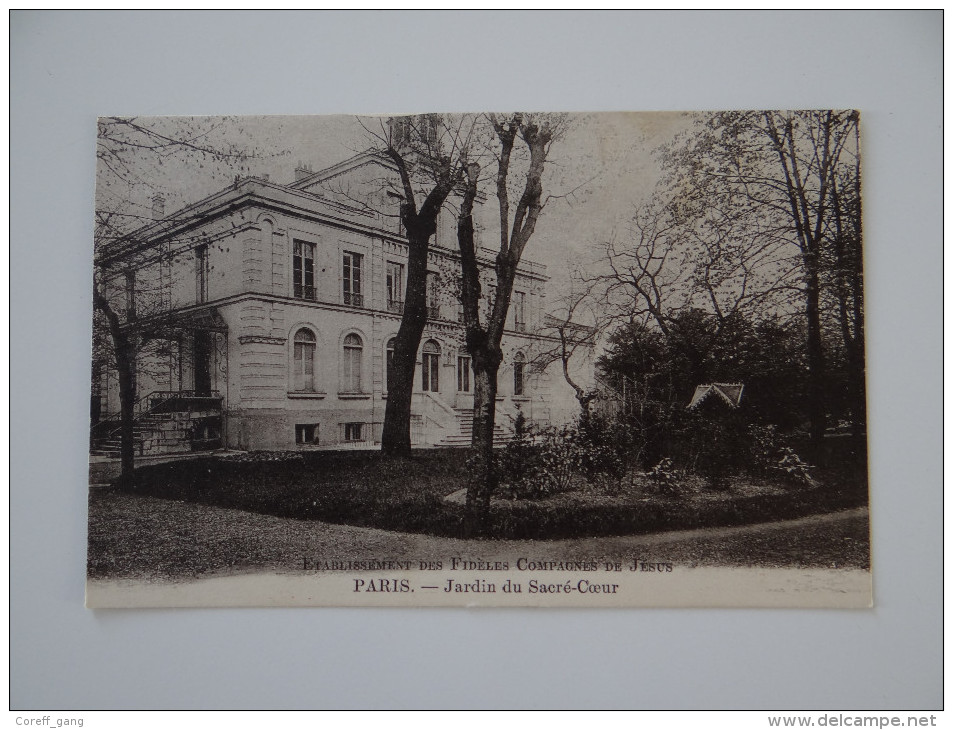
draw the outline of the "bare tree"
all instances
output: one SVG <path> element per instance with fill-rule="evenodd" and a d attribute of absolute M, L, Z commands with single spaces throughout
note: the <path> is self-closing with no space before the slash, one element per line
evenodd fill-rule
<path fill-rule="evenodd" d="M 830 246 L 825 247 L 821 269 L 826 275 L 827 287 L 834 304 L 834 318 L 838 325 L 846 356 L 848 375 L 846 387 L 854 435 L 859 441 L 866 431 L 865 356 L 861 199 L 859 144 L 859 127 L 854 123 L 855 140 L 848 154 L 854 154 L 853 164 L 841 165 L 831 184 L 832 215 L 827 223 Z"/>
<path fill-rule="evenodd" d="M 631 240 L 606 247 L 611 272 L 606 278 L 610 292 L 622 296 L 623 312 L 648 314 L 665 333 L 669 317 L 690 306 L 710 311 L 721 324 L 734 312 L 756 317 L 761 313 L 796 315 L 805 323 L 808 376 L 807 400 L 812 439 L 817 447 L 825 431 L 827 415 L 827 364 L 825 360 L 823 298 L 826 287 L 840 293 L 836 310 L 842 324 L 862 324 L 857 113 L 850 111 L 800 111 L 792 112 L 729 112 L 698 116 L 696 126 L 662 151 L 662 162 L 668 172 L 651 206 L 635 215 Z M 858 328 L 851 326 L 843 337 L 854 362 L 851 380 L 863 383 L 862 356 L 858 359 Z"/>
<path fill-rule="evenodd" d="M 638 209 L 630 222 L 628 234 L 623 240 L 611 240 L 605 245 L 604 271 L 589 279 L 592 286 L 600 286 L 607 305 L 607 315 L 621 322 L 649 320 L 698 369 L 707 349 L 704 342 L 680 337 L 672 328 L 691 312 L 709 312 L 714 325 L 707 334 L 713 345 L 724 328 L 741 316 L 755 319 L 790 308 L 790 299 L 796 290 L 797 260 L 789 253 L 787 240 L 777 235 L 773 221 L 739 213 L 723 200 L 702 199 L 664 186 L 656 194 L 656 200 Z"/>
<path fill-rule="evenodd" d="M 240 149 L 223 134 L 226 119 L 212 123 L 203 119 L 177 118 L 143 121 L 136 118 L 106 117 L 98 119 L 97 152 L 97 202 L 95 216 L 93 302 L 95 311 L 94 326 L 101 329 L 93 338 L 101 351 L 93 355 L 101 362 L 111 362 L 116 368 L 120 405 L 119 419 L 121 479 L 126 484 L 133 483 L 135 458 L 135 407 L 137 399 L 137 369 L 148 354 L 163 349 L 163 343 L 182 337 L 183 323 L 173 315 L 169 292 L 171 281 L 167 266 L 173 257 L 207 243 L 201 235 L 176 233 L 188 225 L 189 213 L 165 215 L 165 197 L 155 188 L 155 179 L 143 174 L 144 170 L 156 171 L 164 162 L 174 160 L 196 168 L 214 164 L 240 172 L 255 152 Z M 144 190 L 153 192 L 150 208 L 137 201 Z M 150 276 L 136 276 L 145 268 L 151 268 Z"/>
<path fill-rule="evenodd" d="M 495 191 L 499 209 L 500 240 L 493 267 L 494 287 L 485 322 L 480 319 L 481 273 L 474 241 L 473 207 L 478 195 L 481 167 L 475 160 L 467 163 L 465 189 L 458 219 L 458 243 L 461 257 L 462 299 L 466 344 L 471 357 L 474 376 L 474 410 L 472 444 L 479 465 L 467 490 L 468 532 L 478 531 L 489 506 L 491 496 L 496 486 L 492 451 L 496 412 L 497 377 L 503 358 L 501 344 L 518 266 L 525 248 L 532 236 L 543 207 L 543 175 L 552 142 L 558 138 L 565 123 L 564 117 L 515 113 L 504 116 L 492 115 L 488 117 L 493 134 L 493 151 L 496 157 Z M 525 154 L 523 183 L 514 207 L 510 197 L 512 165 L 518 142 Z"/>
<path fill-rule="evenodd" d="M 453 120 L 437 114 L 391 120 L 391 124 L 372 134 L 386 156 L 396 166 L 399 182 L 400 220 L 407 238 L 408 254 L 406 289 L 401 322 L 395 341 L 382 434 L 382 451 L 392 455 L 408 455 L 411 450 L 411 405 L 417 353 L 428 316 L 427 296 L 429 248 L 436 230 L 438 217 L 448 198 L 463 180 L 474 127 L 474 119 L 466 116 Z"/>
<path fill-rule="evenodd" d="M 594 287 L 593 282 L 585 283 L 580 276 L 574 276 L 573 283 L 577 286 L 561 299 L 551 313 L 545 316 L 539 334 L 549 337 L 552 344 L 536 354 L 531 362 L 534 367 L 540 370 L 555 362 L 559 363 L 563 378 L 572 390 L 580 409 L 580 421 L 585 424 L 589 420 L 591 403 L 600 396 L 599 388 L 585 388 L 573 374 L 573 361 L 581 353 L 584 357 L 594 350 L 606 324 L 605 310 L 600 301 L 602 291 Z"/>
<path fill-rule="evenodd" d="M 856 112 L 821 111 L 792 113 L 765 112 L 763 130 L 773 145 L 782 174 L 781 179 L 803 265 L 808 364 L 810 374 L 808 399 L 810 414 L 812 440 L 817 448 L 826 428 L 825 367 L 821 320 L 822 253 L 829 216 L 835 208 L 836 178 L 844 147 L 854 141 L 858 116 Z"/>

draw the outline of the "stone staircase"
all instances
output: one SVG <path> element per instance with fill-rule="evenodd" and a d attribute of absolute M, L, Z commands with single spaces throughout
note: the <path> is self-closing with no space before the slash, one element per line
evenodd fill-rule
<path fill-rule="evenodd" d="M 473 410 L 454 408 L 454 413 L 457 425 L 456 430 L 450 429 L 448 434 L 433 445 L 438 448 L 466 448 L 471 446 L 473 426 Z M 513 433 L 499 422 L 506 419 L 506 415 L 498 411 L 496 415 L 496 421 L 494 425 L 494 437 L 493 444 L 495 448 L 503 447 L 513 439 Z"/>
<path fill-rule="evenodd" d="M 195 450 L 193 445 L 194 421 L 193 413 L 185 412 L 170 412 L 172 413 L 148 414 L 137 419 L 133 427 L 134 435 L 135 453 L 140 456 L 185 453 Z M 107 437 L 94 440 L 90 451 L 92 455 L 116 458 L 120 456 L 121 440 L 117 431 Z M 209 448 L 217 448 L 217 445 Z"/>
<path fill-rule="evenodd" d="M 155 393 L 141 399 L 142 407 L 138 407 L 133 427 L 135 455 L 146 456 L 185 453 L 193 451 L 221 448 L 221 411 L 220 398 L 188 396 L 180 397 L 176 394 L 160 393 L 157 398 Z M 120 427 L 118 417 L 114 416 L 94 426 L 91 432 L 90 453 L 93 457 L 119 458 L 121 451 Z"/>

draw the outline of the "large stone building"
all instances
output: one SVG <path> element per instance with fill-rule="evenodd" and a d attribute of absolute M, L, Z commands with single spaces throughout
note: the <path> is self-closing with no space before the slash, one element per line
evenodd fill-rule
<path fill-rule="evenodd" d="M 236 179 L 232 186 L 170 215 L 156 197 L 153 223 L 98 252 L 97 264 L 114 309 L 126 316 L 128 331 L 150 333 L 136 340 L 136 450 L 144 454 L 226 446 L 233 449 L 370 448 L 379 444 L 387 395 L 387 366 L 402 311 L 408 245 L 399 224 L 399 197 L 386 182 L 396 171 L 385 158 L 369 151 L 318 173 L 299 165 L 293 182 L 284 185 L 259 178 Z M 442 214 L 431 250 L 428 289 L 429 316 L 420 347 L 413 400 L 412 441 L 417 446 L 468 444 L 473 384 L 469 357 L 462 342 L 461 309 L 456 293 L 458 272 L 454 219 L 450 211 Z M 499 437 L 504 437 L 518 411 L 541 425 L 568 419 L 576 413 L 572 395 L 556 365 L 540 369 L 533 358 L 553 344 L 540 330 L 545 316 L 547 275 L 543 266 L 525 260 L 517 275 L 503 348 L 498 401 Z M 104 356 L 94 374 L 94 452 L 116 453 L 119 403 L 116 375 Z M 489 268 L 494 252 L 481 247 L 482 262 Z"/>

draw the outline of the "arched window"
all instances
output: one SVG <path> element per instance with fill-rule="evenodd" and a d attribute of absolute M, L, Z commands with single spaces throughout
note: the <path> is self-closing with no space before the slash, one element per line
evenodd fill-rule
<path fill-rule="evenodd" d="M 439 392 L 439 372 L 440 346 L 435 340 L 428 340 L 423 347 L 422 376 L 422 388 L 424 391 Z"/>
<path fill-rule="evenodd" d="M 363 344 L 361 338 L 357 335 L 352 333 L 345 337 L 343 345 L 343 392 L 356 393 L 362 392 L 362 383 L 361 379 Z"/>
<path fill-rule="evenodd" d="M 520 396 L 524 395 L 524 384 L 525 356 L 521 353 L 517 353 L 514 358 L 513 367 L 513 376 L 514 380 L 513 387 L 513 392 L 514 396 Z"/>
<path fill-rule="evenodd" d="M 305 327 L 296 332 L 294 340 L 293 390 L 299 392 L 315 392 L 315 385 L 314 364 L 316 345 L 316 338 L 313 332 Z"/>
<path fill-rule="evenodd" d="M 385 386 L 388 392 L 390 391 L 392 382 L 394 353 L 396 338 L 392 337 L 386 342 L 385 363 Z"/>

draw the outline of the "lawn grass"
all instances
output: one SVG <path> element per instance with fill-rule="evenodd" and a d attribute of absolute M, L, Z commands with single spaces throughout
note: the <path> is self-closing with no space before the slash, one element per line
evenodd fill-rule
<path fill-rule="evenodd" d="M 214 456 L 147 466 L 137 470 L 136 493 L 301 520 L 310 520 L 448 537 L 462 537 L 464 506 L 443 498 L 466 486 L 468 475 L 466 450 L 421 450 L 409 458 L 390 458 L 376 451 L 262 453 L 230 456 Z M 729 492 L 713 493 L 690 481 L 677 498 L 658 495 L 646 477 L 634 475 L 619 483 L 588 483 L 580 478 L 570 491 L 540 500 L 493 500 L 484 537 L 512 539 L 554 539 L 606 535 L 642 534 L 670 530 L 747 524 L 792 518 L 866 504 L 866 487 L 855 480 L 822 479 L 815 489 L 794 489 L 739 480 Z"/>
<path fill-rule="evenodd" d="M 710 531 L 539 542 L 492 540 L 466 541 L 310 521 L 286 519 L 251 512 L 125 493 L 111 488 L 90 489 L 89 507 L 88 576 L 93 579 L 180 580 L 263 571 L 301 573 L 304 559 L 378 559 L 447 561 L 449 557 L 510 562 L 527 555 L 554 560 L 602 560 L 625 563 L 637 556 L 646 562 L 668 562 L 684 567 L 869 568 L 869 528 L 865 510 L 853 510 L 791 522 L 772 523 Z"/>
<path fill-rule="evenodd" d="M 462 507 L 446 503 L 443 498 L 462 487 L 466 479 L 466 452 L 462 450 L 420 451 L 408 459 L 388 457 L 377 451 L 253 453 L 246 455 L 205 457 L 194 460 L 153 465 L 137 470 L 136 491 L 148 495 L 305 520 L 318 519 L 329 522 L 450 536 L 457 533 L 463 517 Z"/>

